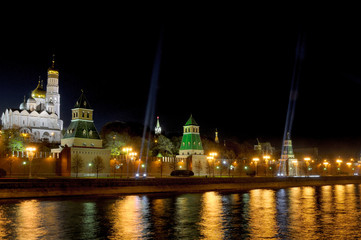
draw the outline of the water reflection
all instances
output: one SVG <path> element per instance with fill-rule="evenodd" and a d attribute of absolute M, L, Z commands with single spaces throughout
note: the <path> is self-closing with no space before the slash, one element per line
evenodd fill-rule
<path fill-rule="evenodd" d="M 115 202 L 112 207 L 110 214 L 110 221 L 112 225 L 111 236 L 109 236 L 109 239 L 136 239 L 142 237 L 146 232 L 145 230 L 148 226 L 148 222 L 144 221 L 144 216 L 147 215 L 147 205 L 148 201 L 147 197 L 133 196 L 127 196 L 122 199 Z"/>
<path fill-rule="evenodd" d="M 46 230 L 42 223 L 43 216 L 40 211 L 40 202 L 36 200 L 32 200 L 28 201 L 20 202 L 17 212 L 16 224 L 17 228 L 16 234 L 17 236 L 16 238 L 21 240 L 24 239 L 38 239 L 46 234 Z"/>
<path fill-rule="evenodd" d="M 218 193 L 214 192 L 208 192 L 202 195 L 202 201 L 201 224 L 200 222 L 201 228 L 201 236 L 207 239 L 223 239 L 222 218 L 222 201 L 221 197 Z"/>
<path fill-rule="evenodd" d="M 317 212 L 315 198 L 315 187 L 297 187 L 289 189 L 289 227 L 287 234 L 292 236 L 297 239 L 318 239 L 317 232 L 316 220 Z"/>
<path fill-rule="evenodd" d="M 104 199 L 100 198 L 93 199 L 35 200 L 0 201 L 0 239 L 154 239 L 293 239 L 324 239 L 328 238 L 361 239 L 359 228 L 361 224 L 361 185 L 344 185 L 313 187 L 300 187 L 276 190 L 258 189 L 242 193 L 224 194 L 213 192 L 194 194 L 127 196 Z"/>
<path fill-rule="evenodd" d="M 276 236 L 277 232 L 277 226 L 275 217 L 276 213 L 275 194 L 274 190 L 259 189 L 254 190 L 250 191 L 250 211 L 249 215 L 250 217 L 249 222 L 250 232 L 251 238 L 260 239 L 268 238 L 272 238 Z"/>
<path fill-rule="evenodd" d="M 196 237 L 200 236 L 200 231 L 199 224 L 201 221 L 200 215 L 201 207 L 201 198 L 202 198 L 201 194 L 183 194 L 185 195 L 178 196 L 175 200 L 175 214 L 174 212 L 175 219 L 174 226 L 175 230 L 174 233 L 177 238 L 184 239 L 196 239 Z"/>

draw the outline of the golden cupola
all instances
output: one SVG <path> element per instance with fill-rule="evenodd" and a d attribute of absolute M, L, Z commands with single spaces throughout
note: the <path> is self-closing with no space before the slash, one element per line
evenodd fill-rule
<path fill-rule="evenodd" d="M 43 88 L 43 84 L 42 81 L 39 80 L 38 85 L 31 93 L 32 98 L 46 98 L 46 92 Z"/>
<path fill-rule="evenodd" d="M 57 77 L 59 74 L 58 70 L 55 68 L 55 55 L 53 55 L 52 64 L 52 66 L 48 68 L 48 76 L 51 75 L 57 75 L 52 77 Z"/>

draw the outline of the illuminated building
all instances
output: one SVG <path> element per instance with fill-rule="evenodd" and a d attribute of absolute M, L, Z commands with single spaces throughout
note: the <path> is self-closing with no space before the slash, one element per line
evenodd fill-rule
<path fill-rule="evenodd" d="M 93 117 L 93 110 L 85 96 L 83 90 L 72 111 L 72 119 L 70 124 L 61 140 L 61 145 L 59 149 L 52 149 L 52 153 L 59 155 L 59 162 L 57 171 L 59 175 L 66 176 L 75 176 L 74 169 L 71 167 L 74 163 L 75 156 L 79 156 L 82 160 L 82 167 L 77 176 L 95 176 L 93 162 L 94 158 L 98 156 L 102 158 L 104 167 L 99 176 L 109 176 L 110 162 L 110 149 L 104 149 L 103 146 L 102 141 L 94 124 Z"/>
<path fill-rule="evenodd" d="M 284 142 L 281 155 L 281 158 L 279 159 L 281 168 L 280 171 L 279 175 L 282 176 L 287 176 L 285 175 L 292 176 L 297 176 L 298 174 L 298 168 L 299 168 L 297 159 L 295 158 L 292 145 L 292 141 L 290 137 L 290 133 L 288 131 L 287 136 L 287 137 Z"/>
<path fill-rule="evenodd" d="M 159 121 L 159 116 L 157 116 L 157 123 L 155 129 L 155 135 L 159 135 L 157 136 L 161 135 L 161 127 Z"/>
<path fill-rule="evenodd" d="M 204 152 L 200 136 L 199 126 L 194 119 L 192 114 L 186 123 L 183 128 L 183 135 L 179 151 L 179 155 L 177 155 L 177 159 L 181 161 L 185 160 L 186 164 L 185 169 L 194 171 L 198 175 L 206 175 L 206 170 L 207 158 L 204 154 Z"/>
<path fill-rule="evenodd" d="M 55 142 L 55 143 L 60 142 L 61 136 L 61 132 L 63 128 L 63 122 L 60 118 L 60 105 L 59 82 L 59 73 L 54 66 L 54 59 L 53 57 L 52 66 L 48 69 L 47 76 L 47 85 L 45 90 L 43 86 L 43 82 L 39 79 L 38 85 L 31 93 L 30 97 L 26 100 L 24 95 L 24 101 L 20 104 L 19 108 L 10 108 L 6 109 L 1 118 L 2 124 L 4 129 L 19 128 L 21 133 L 29 135 L 31 141 L 36 142 L 42 141 Z"/>
<path fill-rule="evenodd" d="M 183 128 L 183 136 L 179 152 L 180 155 L 203 155 L 204 153 L 202 145 L 201 138 L 200 140 L 199 126 L 191 115 L 190 117 Z"/>

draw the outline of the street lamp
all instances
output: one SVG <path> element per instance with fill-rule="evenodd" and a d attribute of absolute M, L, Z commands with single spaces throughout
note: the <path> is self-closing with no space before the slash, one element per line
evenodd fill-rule
<path fill-rule="evenodd" d="M 129 152 L 128 154 L 130 157 L 130 159 L 132 162 L 137 155 L 137 153 L 135 152 Z M 133 174 L 134 172 L 134 168 L 135 162 L 133 165 Z M 140 165 L 140 160 L 139 163 Z M 139 170 L 139 165 L 138 168 Z"/>
<path fill-rule="evenodd" d="M 341 159 L 337 159 L 336 161 L 337 165 L 338 174 L 340 174 L 340 169 L 342 161 Z"/>
<path fill-rule="evenodd" d="M 129 176 L 129 166 L 128 157 L 128 153 L 132 151 L 132 148 L 130 147 L 125 147 L 121 150 L 124 152 L 126 152 L 126 156 L 127 170 L 127 179 Z"/>
<path fill-rule="evenodd" d="M 255 166 L 255 175 L 257 176 L 258 175 L 258 171 L 257 164 L 259 160 L 259 158 L 253 158 L 252 161 L 254 162 Z"/>
<path fill-rule="evenodd" d="M 310 157 L 305 157 L 304 160 L 306 163 L 306 171 L 308 177 L 309 175 L 309 171 L 308 173 L 309 169 L 309 163 L 311 159 Z"/>
<path fill-rule="evenodd" d="M 33 177 L 32 176 L 31 171 L 31 164 L 33 159 L 35 155 L 36 148 L 34 147 L 27 147 L 26 149 L 28 160 L 29 158 L 29 178 Z"/>
<path fill-rule="evenodd" d="M 213 152 L 209 153 L 210 156 L 206 158 L 208 159 L 212 161 L 213 161 L 213 178 L 215 174 L 214 172 L 215 170 L 214 169 L 215 165 L 214 167 L 215 163 L 214 165 L 215 160 L 215 156 L 217 156 L 217 153 L 216 152 Z"/>
<path fill-rule="evenodd" d="M 269 155 L 265 155 L 264 154 L 263 159 L 265 159 L 266 166 L 265 169 L 265 174 L 267 177 L 268 173 L 267 175 L 268 170 L 269 160 L 271 157 Z"/>
<path fill-rule="evenodd" d="M 323 163 L 323 164 L 325 168 L 323 169 L 326 171 L 328 166 L 330 165 L 325 159 Z"/>

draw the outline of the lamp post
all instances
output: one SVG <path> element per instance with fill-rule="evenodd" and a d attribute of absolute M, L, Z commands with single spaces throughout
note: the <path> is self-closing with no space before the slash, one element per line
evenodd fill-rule
<path fill-rule="evenodd" d="M 304 160 L 306 164 L 306 175 L 309 176 L 309 163 L 311 159 L 310 157 L 305 157 Z"/>
<path fill-rule="evenodd" d="M 215 156 L 217 156 L 217 153 L 216 152 L 213 152 L 209 153 L 210 156 L 206 158 L 213 161 L 212 163 L 213 167 L 213 178 L 215 176 L 215 172 L 214 167 L 215 169 L 215 163 L 214 165 L 215 161 Z"/>
<path fill-rule="evenodd" d="M 336 159 L 337 169 L 337 175 L 341 174 L 340 173 L 340 168 L 342 161 L 341 159 Z"/>
<path fill-rule="evenodd" d="M 28 160 L 29 158 L 29 178 L 33 177 L 32 176 L 31 169 L 32 164 L 31 164 L 33 159 L 35 155 L 36 148 L 32 147 L 27 147 L 26 149 Z"/>
<path fill-rule="evenodd" d="M 323 163 L 323 164 L 325 168 L 324 169 L 326 172 L 327 170 L 327 169 L 329 165 L 329 164 L 325 159 Z"/>
<path fill-rule="evenodd" d="M 265 159 L 266 166 L 265 169 L 265 174 L 267 177 L 268 173 L 267 175 L 268 171 L 268 168 L 270 156 L 269 155 L 265 155 L 264 154 L 263 159 Z"/>
<path fill-rule="evenodd" d="M 255 166 L 255 176 L 259 175 L 258 174 L 258 171 L 257 164 L 259 160 L 259 158 L 253 158 L 252 161 L 254 162 Z"/>
<path fill-rule="evenodd" d="M 135 152 L 131 152 L 128 154 L 130 157 L 130 159 L 132 162 L 137 155 L 137 153 Z M 133 164 L 133 174 L 134 172 L 134 165 L 136 164 Z M 139 162 L 140 164 L 140 161 Z"/>
<path fill-rule="evenodd" d="M 121 150 L 126 153 L 126 157 L 127 171 L 127 178 L 129 178 L 129 168 L 128 157 L 128 153 L 132 151 L 132 148 L 128 147 L 125 147 Z"/>

